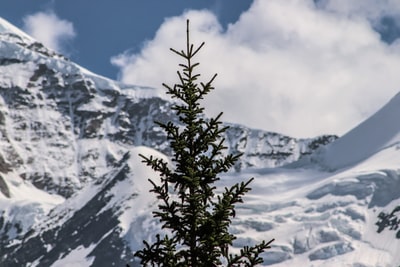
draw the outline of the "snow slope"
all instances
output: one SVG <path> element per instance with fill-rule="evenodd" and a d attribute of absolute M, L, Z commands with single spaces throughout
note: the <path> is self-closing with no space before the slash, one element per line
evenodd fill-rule
<path fill-rule="evenodd" d="M 376 223 L 379 212 L 383 210 L 390 211 L 396 206 L 400 204 L 400 152 L 396 146 L 392 146 L 353 166 L 331 173 L 311 168 L 302 169 L 282 168 L 271 170 L 262 169 L 245 175 L 256 177 L 252 193 L 238 217 L 246 227 L 242 234 L 245 239 L 253 242 L 262 239 L 277 238 L 272 252 L 268 252 L 265 257 L 267 262 L 273 261 L 275 266 L 397 266 L 400 261 L 400 240 L 396 239 L 394 231 L 388 231 L 378 235 Z M 267 232 L 260 230 L 257 225 L 269 225 Z"/>

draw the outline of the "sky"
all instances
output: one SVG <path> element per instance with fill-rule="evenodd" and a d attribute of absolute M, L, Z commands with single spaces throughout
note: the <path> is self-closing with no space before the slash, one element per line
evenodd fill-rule
<path fill-rule="evenodd" d="M 195 45 L 205 41 L 205 45 L 198 55 L 200 80 L 206 82 L 215 73 L 219 73 L 214 83 L 215 90 L 209 94 L 204 102 L 207 115 L 214 116 L 223 111 L 223 120 L 301 138 L 327 134 L 343 135 L 370 116 L 389 101 L 400 90 L 400 5 L 397 0 L 187 0 L 156 1 L 102 0 L 45 0 L 41 1 L 5 0 L 1 3 L 0 16 L 26 32 L 49 47 L 65 55 L 75 62 L 88 69 L 103 76 L 130 84 L 148 86 L 164 92 L 163 83 L 172 85 L 177 81 L 178 57 L 169 51 L 170 47 L 180 50 L 184 48 L 186 19 L 190 20 L 191 39 Z"/>

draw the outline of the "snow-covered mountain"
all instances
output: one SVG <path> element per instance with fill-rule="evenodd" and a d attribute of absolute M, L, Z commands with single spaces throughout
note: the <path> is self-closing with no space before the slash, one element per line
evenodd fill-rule
<path fill-rule="evenodd" d="M 139 161 L 138 153 L 168 158 L 170 151 L 164 134 L 154 121 L 177 121 L 170 109 L 172 103 L 163 95 L 159 95 L 154 89 L 127 85 L 101 77 L 79 66 L 63 56 L 47 48 L 4 20 L 0 19 L 0 266 L 124 266 L 128 263 L 135 267 L 132 255 L 142 244 L 142 239 L 149 239 L 158 229 L 158 224 L 150 215 L 156 199 L 149 192 L 148 178 L 158 179 L 151 170 Z M 221 177 L 220 185 L 229 184 L 254 176 L 253 189 L 240 209 L 231 229 L 239 236 L 234 246 L 248 245 L 261 239 L 276 238 L 273 249 L 265 254 L 265 263 L 275 266 L 392 266 L 400 263 L 400 259 L 396 251 L 400 251 L 399 241 L 391 231 L 376 232 L 375 220 L 381 210 L 389 210 L 399 204 L 400 188 L 398 146 L 400 127 L 395 119 L 400 113 L 400 97 L 396 96 L 381 111 L 341 138 L 327 135 L 308 139 L 296 139 L 281 134 L 252 129 L 231 123 L 225 137 L 229 153 L 244 153 L 234 170 Z"/>

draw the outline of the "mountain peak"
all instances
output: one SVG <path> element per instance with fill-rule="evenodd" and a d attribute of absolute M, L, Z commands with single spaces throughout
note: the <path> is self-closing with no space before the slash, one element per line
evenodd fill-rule
<path fill-rule="evenodd" d="M 384 106 L 373 115 L 345 134 L 345 135 L 321 150 L 317 152 L 318 156 L 322 156 L 323 165 L 334 170 L 346 167 L 366 159 L 384 149 L 394 145 L 400 142 L 400 125 L 397 120 L 400 116 L 400 93 L 398 93 Z"/>
<path fill-rule="evenodd" d="M 29 39 L 33 41 L 33 38 L 26 33 L 21 30 L 6 20 L 1 17 L 0 18 L 0 33 L 8 33 L 15 34 L 22 37 Z"/>

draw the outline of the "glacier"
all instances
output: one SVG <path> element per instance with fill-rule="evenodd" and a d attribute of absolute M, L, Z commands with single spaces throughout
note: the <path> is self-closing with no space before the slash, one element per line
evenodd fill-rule
<path fill-rule="evenodd" d="M 150 214 L 156 206 L 156 199 L 149 191 L 148 177 L 156 181 L 157 176 L 141 162 L 137 154 L 154 155 L 168 160 L 171 153 L 165 135 L 153 121 L 177 121 L 171 110 L 172 102 L 152 88 L 123 84 L 95 74 L 46 47 L 0 17 L 0 266 L 124 266 L 128 263 L 137 267 L 133 254 L 142 244 L 143 239 L 150 240 L 160 228 L 158 222 Z M 218 188 L 253 177 L 252 190 L 237 208 L 237 216 L 230 229 L 237 237 L 232 250 L 261 241 L 275 238 L 272 249 L 263 254 L 265 266 L 347 266 L 360 267 L 395 266 L 400 264 L 400 241 L 391 230 L 378 233 L 376 223 L 381 211 L 389 212 L 400 204 L 400 125 L 397 119 L 400 114 L 400 94 L 395 97 L 368 119 L 341 137 L 326 135 L 305 139 L 297 139 L 284 135 L 230 123 L 224 124 L 230 127 L 225 135 L 227 153 L 244 153 L 231 172 L 221 175 Z"/>

